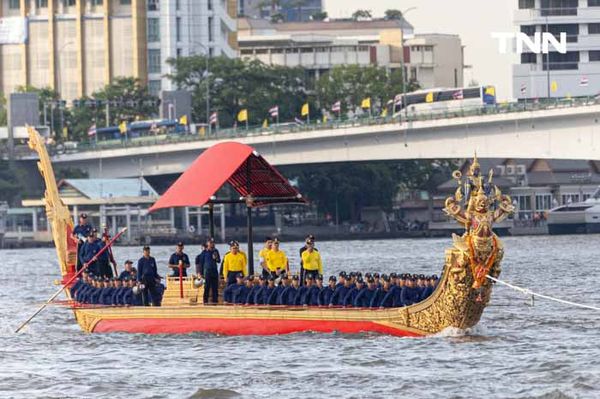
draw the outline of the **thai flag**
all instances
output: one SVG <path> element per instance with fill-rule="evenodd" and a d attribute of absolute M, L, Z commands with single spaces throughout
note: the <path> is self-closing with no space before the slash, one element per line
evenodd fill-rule
<path fill-rule="evenodd" d="M 580 80 L 580 86 L 583 87 L 587 87 L 589 83 L 589 80 L 587 76 L 582 76 Z"/>
<path fill-rule="evenodd" d="M 401 94 L 399 94 L 394 97 L 394 106 L 401 106 L 402 104 L 402 99 L 403 95 Z"/>
<path fill-rule="evenodd" d="M 97 133 L 97 129 L 96 124 L 94 124 L 89 128 L 87 133 L 89 137 L 95 136 Z"/>
<path fill-rule="evenodd" d="M 460 100 L 464 99 L 464 97 L 463 90 L 458 90 L 453 93 L 453 99 L 456 100 Z"/>
<path fill-rule="evenodd" d="M 338 101 L 333 104 L 331 109 L 333 113 L 334 112 L 340 112 L 341 110 L 341 103 L 342 102 Z"/>
<path fill-rule="evenodd" d="M 212 125 L 216 125 L 218 121 L 218 116 L 217 112 L 214 112 L 210 115 L 209 122 Z"/>
<path fill-rule="evenodd" d="M 304 125 L 304 121 L 301 119 L 297 117 L 295 117 L 295 123 L 299 124 L 300 125 Z"/>
<path fill-rule="evenodd" d="M 269 113 L 272 118 L 275 118 L 279 116 L 279 111 L 278 106 L 275 106 L 270 109 L 269 108 Z"/>

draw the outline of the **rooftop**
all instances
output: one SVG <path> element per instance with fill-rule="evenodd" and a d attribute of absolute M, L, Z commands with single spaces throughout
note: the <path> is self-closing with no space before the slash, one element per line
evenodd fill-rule
<path fill-rule="evenodd" d="M 58 186 L 60 195 L 64 197 L 82 196 L 92 200 L 103 199 L 129 197 L 158 197 L 157 193 L 144 178 L 123 178 L 121 179 L 65 179 L 60 181 Z"/>

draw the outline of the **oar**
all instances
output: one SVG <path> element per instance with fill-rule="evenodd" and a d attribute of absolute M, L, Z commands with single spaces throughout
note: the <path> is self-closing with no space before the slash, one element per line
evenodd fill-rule
<path fill-rule="evenodd" d="M 108 249 L 128 228 L 124 228 L 110 240 L 94 257 L 84 264 L 80 270 L 74 275 L 54 294 L 32 315 L 15 330 L 15 334 L 19 332 L 34 318 L 43 310 L 61 293 L 81 274 L 86 270 L 89 265 L 97 261 L 98 257 Z"/>

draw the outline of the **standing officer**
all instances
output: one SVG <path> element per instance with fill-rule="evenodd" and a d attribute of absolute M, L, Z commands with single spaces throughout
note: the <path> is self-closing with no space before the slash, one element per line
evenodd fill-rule
<path fill-rule="evenodd" d="M 265 278 L 269 276 L 270 274 L 267 264 L 267 259 L 269 251 L 273 248 L 272 247 L 273 241 L 271 237 L 266 237 L 264 246 L 260 251 L 259 253 L 260 265 L 262 268 L 262 274 Z"/>
<path fill-rule="evenodd" d="M 88 217 L 86 213 L 81 213 L 79 216 L 79 224 L 73 228 L 72 235 L 73 239 L 77 241 L 78 245 L 77 250 L 78 255 L 77 260 L 76 270 L 79 271 L 82 265 L 81 260 L 81 252 L 83 244 L 86 242 L 87 238 L 92 232 L 92 226 L 89 224 L 87 219 Z"/>
<path fill-rule="evenodd" d="M 267 260 L 267 264 L 269 271 L 274 277 L 278 277 L 284 272 L 289 274 L 289 262 L 287 257 L 284 251 L 280 250 L 280 242 L 276 237 L 273 241 L 272 249 L 268 253 Z"/>
<path fill-rule="evenodd" d="M 137 281 L 143 285 L 142 297 L 143 305 L 148 307 L 151 302 L 153 306 L 160 306 L 161 295 L 159 286 L 161 277 L 158 275 L 156 262 L 154 258 L 150 256 L 150 246 L 143 246 L 143 256 L 138 261 L 137 266 L 138 272 L 137 277 Z"/>
<path fill-rule="evenodd" d="M 247 276 L 247 255 L 239 249 L 239 243 L 234 240 L 230 242 L 230 251 L 224 256 L 223 260 L 222 269 L 223 277 L 226 281 L 228 286 L 235 283 L 237 274 L 241 272 L 243 277 Z"/>
<path fill-rule="evenodd" d="M 308 249 L 308 246 L 310 243 L 314 251 L 318 252 L 318 251 L 314 246 L 315 239 L 314 235 L 310 234 L 306 236 L 305 241 L 305 245 L 299 250 L 300 258 L 300 279 L 301 285 L 304 280 L 305 272 L 305 268 L 303 267 L 304 261 L 303 257 L 303 253 Z M 317 276 L 313 276 L 314 279 Z"/>
<path fill-rule="evenodd" d="M 209 238 L 204 249 L 196 258 L 196 271 L 199 276 L 205 280 L 203 301 L 204 305 L 209 304 L 209 293 L 211 294 L 212 304 L 217 304 L 218 302 L 219 274 L 218 265 L 221 261 L 219 252 L 215 247 L 214 238 Z"/>
<path fill-rule="evenodd" d="M 97 231 L 96 229 L 92 229 L 85 242 L 81 247 L 80 254 L 80 262 L 81 268 L 86 263 L 92 260 L 96 255 L 102 248 L 101 241 L 96 238 Z M 98 276 L 100 271 L 99 268 L 98 259 L 89 265 L 87 269 L 91 273 Z"/>
<path fill-rule="evenodd" d="M 301 256 L 302 260 L 301 265 L 301 270 L 305 277 L 310 276 L 314 280 L 319 275 L 323 275 L 323 267 L 321 258 L 320 254 L 314 247 L 314 241 L 307 240 L 305 247 L 306 249 L 302 252 Z"/>
<path fill-rule="evenodd" d="M 183 252 L 184 246 L 183 242 L 178 242 L 174 253 L 169 258 L 168 266 L 171 270 L 171 273 L 169 277 L 179 277 L 180 273 L 180 266 L 181 268 L 181 273 L 182 277 L 187 277 L 187 268 L 191 267 L 188 255 Z"/>

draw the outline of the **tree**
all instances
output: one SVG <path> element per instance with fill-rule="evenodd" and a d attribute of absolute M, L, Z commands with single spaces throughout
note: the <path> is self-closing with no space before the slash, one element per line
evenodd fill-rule
<path fill-rule="evenodd" d="M 356 21 L 361 20 L 367 20 L 372 19 L 372 15 L 370 10 L 362 9 L 357 9 L 352 15 L 352 19 Z"/>
<path fill-rule="evenodd" d="M 22 170 L 11 167 L 8 162 L 0 160 L 0 201 L 5 201 L 15 205 L 19 196 L 24 190 L 24 182 L 27 178 L 26 174 Z"/>
<path fill-rule="evenodd" d="M 315 21 L 323 21 L 328 18 L 328 13 L 324 11 L 320 11 L 318 12 L 314 12 L 316 13 L 312 14 L 311 19 Z"/>
<path fill-rule="evenodd" d="M 383 17 L 387 20 L 401 20 L 403 17 L 402 11 L 395 9 L 389 9 L 385 11 L 385 17 Z"/>

